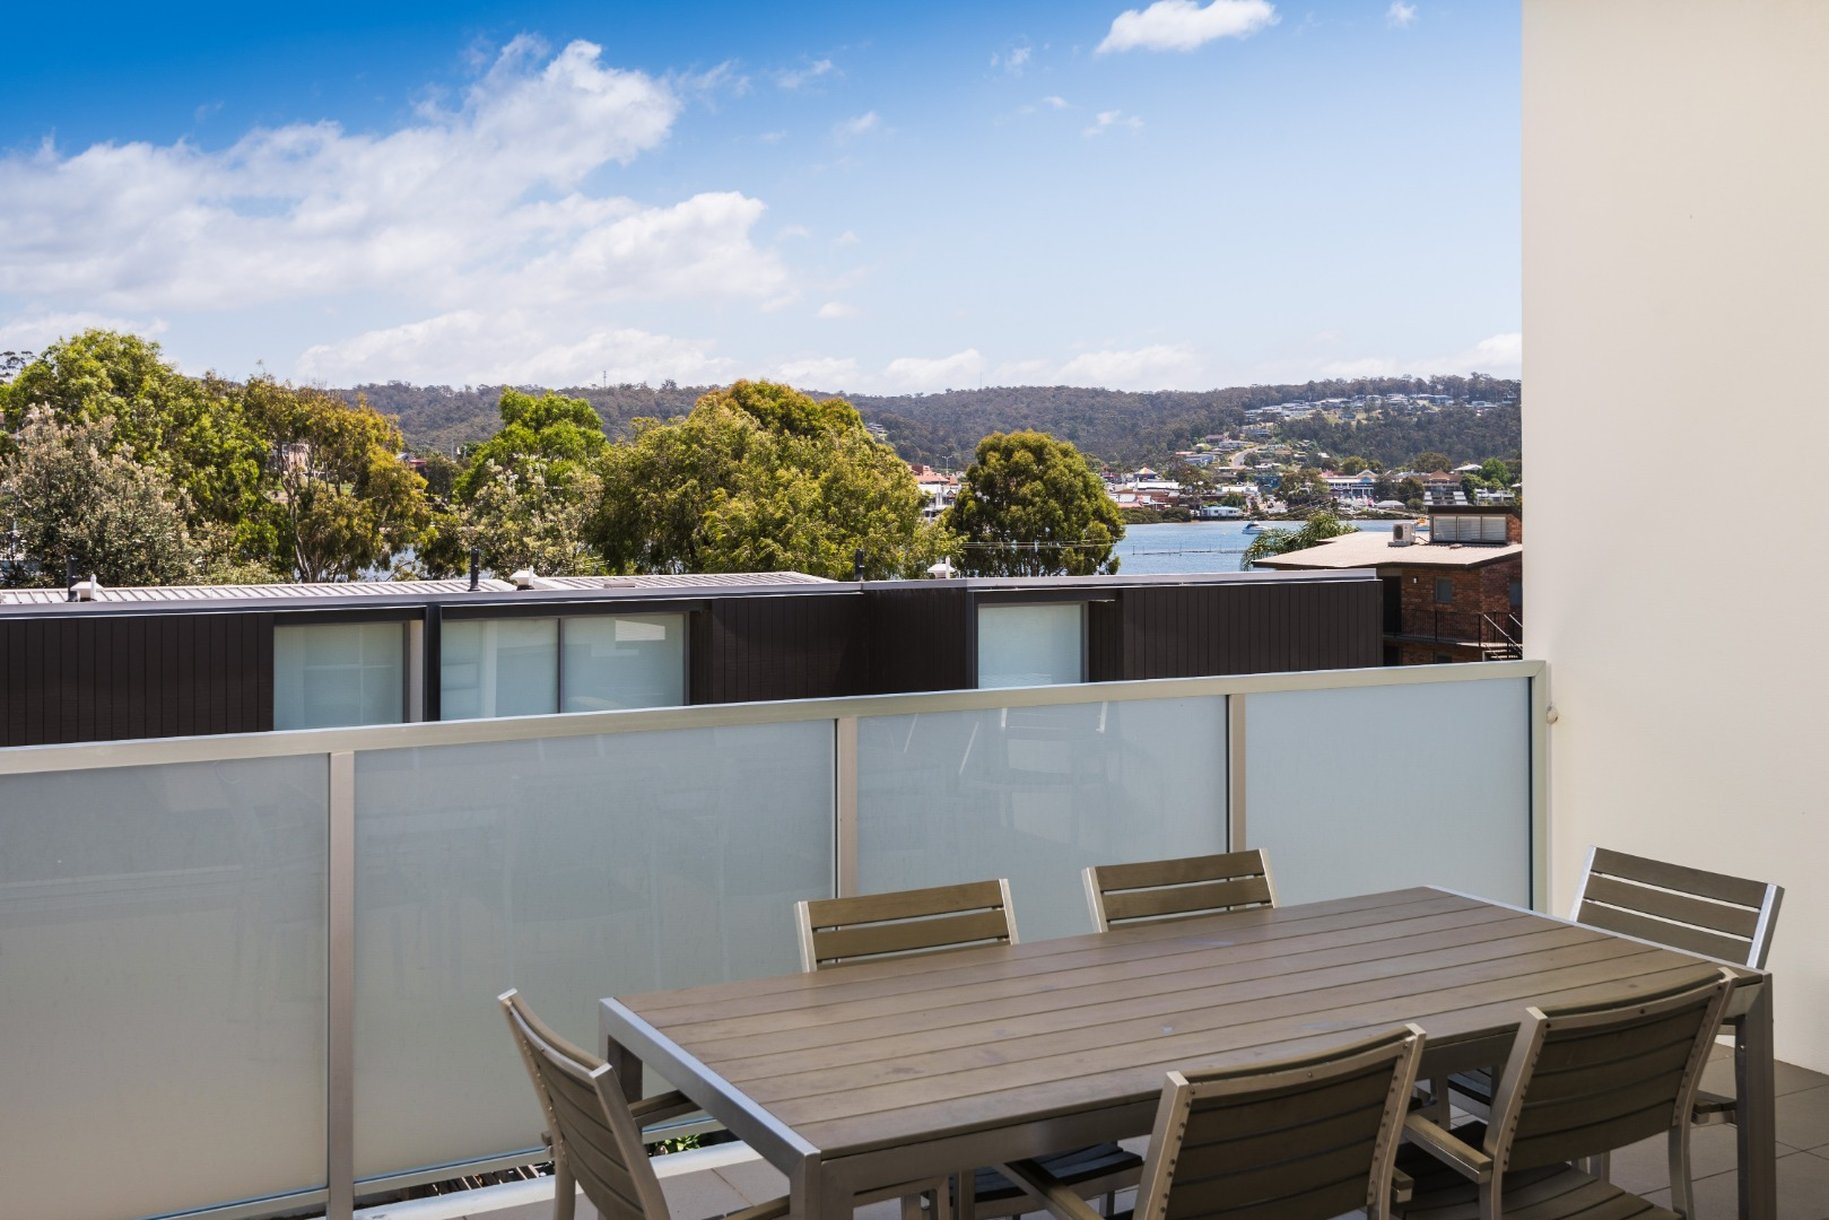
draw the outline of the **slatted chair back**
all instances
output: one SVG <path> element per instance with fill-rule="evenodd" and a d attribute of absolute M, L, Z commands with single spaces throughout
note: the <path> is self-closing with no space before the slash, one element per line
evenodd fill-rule
<path fill-rule="evenodd" d="M 1571 918 L 1580 923 L 1756 969 L 1764 969 L 1783 890 L 1778 886 L 1594 847 L 1590 852 Z"/>
<path fill-rule="evenodd" d="M 1689 1117 L 1701 1071 L 1719 1027 L 1734 977 L 1730 971 L 1718 968 L 1662 992 L 1591 1005 L 1528 1009 L 1497 1087 L 1484 1147 L 1492 1158 L 1494 1184 L 1508 1171 L 1530 1169 L 1599 1156 L 1657 1134 L 1669 1135 L 1673 1198 L 1689 1191 Z"/>
<path fill-rule="evenodd" d="M 1324 1053 L 1231 1069 L 1168 1073 L 1134 1214 L 1141 1220 L 1179 1220 L 1196 1217 L 1292 1220 L 1321 1219 L 1364 1208 L 1370 1220 L 1388 1216 L 1394 1163 L 1422 1048 L 1422 1031 L 1412 1025 Z"/>
<path fill-rule="evenodd" d="M 1102 932 L 1123 924 L 1275 906 L 1276 899 L 1267 856 L 1261 849 L 1138 863 L 1087 867 L 1083 876 L 1095 929 Z"/>
<path fill-rule="evenodd" d="M 668 1220 L 667 1207 L 636 1122 L 623 1095 L 620 1081 L 613 1068 L 559 1037 L 528 1009 L 517 993 L 511 990 L 500 997 L 512 1033 L 520 1050 L 545 1115 L 559 1172 L 557 1186 L 560 1215 L 570 1215 L 571 1177 L 605 1220 Z"/>
<path fill-rule="evenodd" d="M 803 968 L 809 971 L 878 957 L 912 955 L 997 943 L 1018 943 L 1017 931 L 1007 880 L 1001 879 L 838 899 L 802 901 L 795 905 Z"/>

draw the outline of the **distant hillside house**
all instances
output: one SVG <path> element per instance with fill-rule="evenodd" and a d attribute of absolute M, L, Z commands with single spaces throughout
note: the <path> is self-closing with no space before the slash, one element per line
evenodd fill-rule
<path fill-rule="evenodd" d="M 1516 658 L 1522 655 L 1522 523 L 1515 510 L 1504 507 L 1457 506 L 1432 510 L 1428 539 L 1405 544 L 1391 534 L 1359 532 L 1328 540 L 1314 547 L 1258 561 L 1258 567 L 1285 571 L 1375 569 L 1384 588 L 1384 660 L 1387 666 Z"/>

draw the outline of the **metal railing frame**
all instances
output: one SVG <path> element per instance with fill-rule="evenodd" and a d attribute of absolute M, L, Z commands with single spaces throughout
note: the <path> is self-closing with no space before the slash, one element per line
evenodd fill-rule
<path fill-rule="evenodd" d="M 327 1220 L 350 1220 L 358 1193 L 374 1193 L 539 1159 L 535 1149 L 364 1179 L 355 1178 L 355 756 L 359 752 L 686 729 L 828 721 L 834 731 L 834 891 L 842 897 L 858 892 L 858 721 L 868 717 L 1213 697 L 1226 699 L 1228 775 L 1225 810 L 1228 845 L 1233 851 L 1250 845 L 1245 776 L 1249 700 L 1258 694 L 1525 679 L 1529 696 L 1529 891 L 1538 910 L 1547 903 L 1549 666 L 1541 660 L 1520 660 L 1475 665 L 1402 667 L 1171 679 L 680 707 L 265 733 L 21 747 L 0 750 L 0 776 L 301 756 L 323 757 L 329 770 L 326 1133 L 326 1186 L 287 1195 L 224 1203 L 175 1214 L 196 1220 L 239 1220 L 324 1204 Z"/>

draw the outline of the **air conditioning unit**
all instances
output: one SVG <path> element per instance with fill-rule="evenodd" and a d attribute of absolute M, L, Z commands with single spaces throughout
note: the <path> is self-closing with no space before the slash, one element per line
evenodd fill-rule
<path fill-rule="evenodd" d="M 1415 543 L 1415 522 L 1408 520 L 1404 520 L 1393 523 L 1391 542 L 1391 546 L 1407 546 Z"/>

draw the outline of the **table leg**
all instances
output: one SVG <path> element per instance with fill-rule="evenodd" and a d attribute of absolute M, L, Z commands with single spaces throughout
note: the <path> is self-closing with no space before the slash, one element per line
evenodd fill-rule
<path fill-rule="evenodd" d="M 1774 1220 L 1776 1213 L 1776 1157 L 1774 1048 L 1772 978 L 1767 975 L 1749 1009 L 1736 1025 L 1735 1050 L 1739 1199 L 1741 1220 Z"/>
<path fill-rule="evenodd" d="M 796 1220 L 849 1220 L 853 1209 L 852 1189 L 840 1179 L 840 1175 L 822 1173 L 818 1157 L 809 1157 L 798 1164 L 789 1176 L 790 1190 L 790 1216 Z"/>

